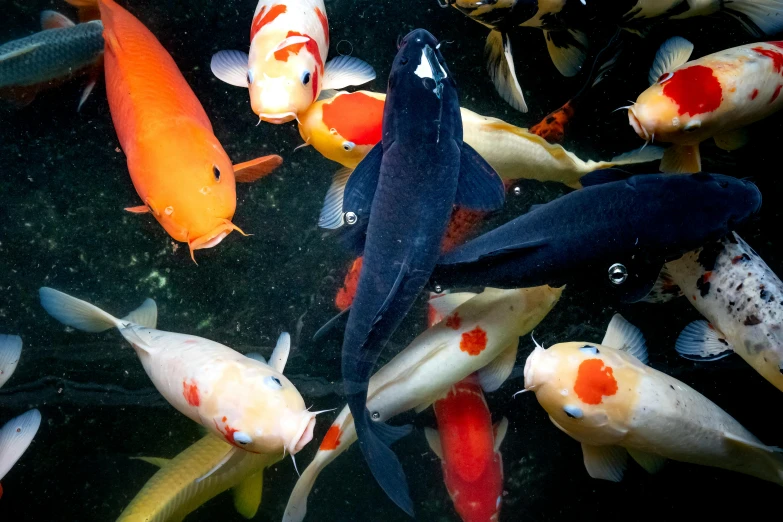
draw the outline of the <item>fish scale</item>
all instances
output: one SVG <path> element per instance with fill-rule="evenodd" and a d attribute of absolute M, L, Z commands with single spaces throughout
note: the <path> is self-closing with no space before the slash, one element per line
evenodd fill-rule
<path fill-rule="evenodd" d="M 71 74 L 94 63 L 103 52 L 104 43 L 102 35 L 103 25 L 99 20 L 70 27 L 46 30 L 21 39 L 15 40 L 0 46 L 0 88 L 12 86 L 31 86 Z M 39 46 L 23 54 L 5 58 L 2 58 L 34 46 Z"/>

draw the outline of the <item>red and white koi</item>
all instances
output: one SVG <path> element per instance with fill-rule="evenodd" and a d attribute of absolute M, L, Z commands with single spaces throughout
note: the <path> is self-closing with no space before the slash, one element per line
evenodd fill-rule
<path fill-rule="evenodd" d="M 154 386 L 173 407 L 234 447 L 213 471 L 235 458 L 241 458 L 240 450 L 264 454 L 297 453 L 312 439 L 316 413 L 308 411 L 298 390 L 282 373 L 290 351 L 290 335 L 282 334 L 268 364 L 245 356 L 224 345 L 200 337 L 156 330 L 157 310 L 154 300 L 149 299 L 123 319 L 119 319 L 90 304 L 53 289 L 45 287 L 40 289 L 41 304 L 48 313 L 64 324 L 83 331 L 99 332 L 116 327 L 135 350 Z"/>
<path fill-rule="evenodd" d="M 734 150 L 744 145 L 747 140 L 743 127 L 760 120 L 783 108 L 783 99 L 780 95 L 783 88 L 783 41 L 753 43 L 714 53 L 693 61 L 688 61 L 694 46 L 684 38 L 674 37 L 664 43 L 658 52 L 650 72 L 651 87 L 642 93 L 634 104 L 628 107 L 629 122 L 638 135 L 646 141 L 668 142 L 674 144 L 665 152 L 661 165 L 661 171 L 691 173 L 701 171 L 700 143 L 711 137 L 721 149 Z"/>
<path fill-rule="evenodd" d="M 248 88 L 253 111 L 265 122 L 282 123 L 293 120 L 316 100 L 323 89 L 337 89 L 365 83 L 375 78 L 375 73 L 371 66 L 359 59 L 347 56 L 340 56 L 325 64 L 329 46 L 329 28 L 323 0 L 259 0 L 251 23 L 249 55 L 239 51 L 220 51 L 212 57 L 211 68 L 216 77 L 229 84 Z"/>
<path fill-rule="evenodd" d="M 717 405 L 684 383 L 646 365 L 647 351 L 642 333 L 618 315 L 614 315 L 601 344 L 574 342 L 558 344 L 547 349 L 537 346 L 526 362 L 524 372 L 526 390 L 535 392 L 536 398 L 558 428 L 581 443 L 586 468 L 591 477 L 619 482 L 626 468 L 628 455 L 650 473 L 659 471 L 667 459 L 715 467 L 743 473 L 783 485 L 783 458 L 778 449 L 765 445 Z"/>
<path fill-rule="evenodd" d="M 563 289 L 541 287 L 508 290 L 486 289 L 480 294 L 462 293 L 447 294 L 429 301 L 444 319 L 421 334 L 370 379 L 367 405 L 373 420 L 384 421 L 398 414 L 411 409 L 421 412 L 449 392 L 454 384 L 476 372 L 478 380 L 486 392 L 497 390 L 510 374 L 515 362 L 519 336 L 531 332 L 557 303 Z M 282 522 L 301 522 L 307 513 L 307 498 L 320 472 L 341 453 L 357 440 L 353 419 L 347 405 L 331 425 L 310 465 L 303 471 L 292 492 Z"/>

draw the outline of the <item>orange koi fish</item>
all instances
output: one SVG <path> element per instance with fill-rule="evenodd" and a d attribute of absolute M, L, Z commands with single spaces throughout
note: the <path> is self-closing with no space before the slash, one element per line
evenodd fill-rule
<path fill-rule="evenodd" d="M 282 163 L 280 156 L 271 155 L 234 166 L 213 132 L 210 120 L 171 57 L 154 36 L 140 21 L 112 0 L 99 0 L 105 43 L 105 74 L 109 104 L 113 121 L 121 146 L 127 157 L 128 168 L 134 185 L 145 205 L 125 209 L 135 213 L 151 212 L 173 239 L 188 243 L 192 259 L 195 250 L 215 246 L 233 230 L 242 231 L 231 222 L 236 206 L 235 181 L 251 182 L 267 174 Z"/>

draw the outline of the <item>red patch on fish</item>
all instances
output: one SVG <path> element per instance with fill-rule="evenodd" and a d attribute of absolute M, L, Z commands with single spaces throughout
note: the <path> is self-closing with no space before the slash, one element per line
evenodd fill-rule
<path fill-rule="evenodd" d="M 441 244 L 441 252 L 447 252 L 464 243 L 474 232 L 487 214 L 487 212 L 464 208 L 460 207 L 456 207 L 452 213 L 448 227 Z"/>
<path fill-rule="evenodd" d="M 328 451 L 336 449 L 340 443 L 340 431 L 339 426 L 334 425 L 329 428 L 318 450 L 324 450 Z"/>
<path fill-rule="evenodd" d="M 461 325 L 461 319 L 458 313 L 456 311 L 455 313 L 447 317 L 446 322 L 446 326 L 455 330 L 459 329 Z"/>
<path fill-rule="evenodd" d="M 282 4 L 278 4 L 271 7 L 267 13 L 264 5 L 254 18 L 251 26 L 250 39 L 251 43 L 256 34 L 266 25 L 272 22 L 280 15 L 287 11 L 287 7 Z"/>
<path fill-rule="evenodd" d="M 696 115 L 715 111 L 722 103 L 722 86 L 711 68 L 700 65 L 695 65 L 674 72 L 672 77 L 663 87 L 664 94 L 678 104 L 680 115 Z"/>
<path fill-rule="evenodd" d="M 751 100 L 755 100 L 759 93 L 758 89 L 754 89 L 750 97 Z"/>
<path fill-rule="evenodd" d="M 340 136 L 357 145 L 374 145 L 381 141 L 382 135 L 382 123 L 384 107 L 384 101 L 359 92 L 337 96 L 332 102 L 322 105 L 323 121 L 327 128 L 336 130 Z"/>
<path fill-rule="evenodd" d="M 217 422 L 215 422 L 216 429 L 224 435 L 224 437 L 230 444 L 235 445 L 234 435 L 238 430 L 231 427 L 226 423 L 225 426 L 225 431 L 221 429 Z M 223 416 L 223 421 L 225 424 L 225 418 Z"/>
<path fill-rule="evenodd" d="M 613 375 L 613 368 L 604 365 L 602 359 L 589 359 L 582 362 L 579 367 L 574 389 L 577 395 L 584 403 L 594 405 L 600 404 L 605 396 L 610 396 L 615 395 L 618 389 L 617 382 Z"/>
<path fill-rule="evenodd" d="M 317 42 L 308 35 L 306 35 L 293 31 L 289 31 L 285 37 L 288 38 L 295 36 L 300 36 L 308 39 L 303 43 L 295 43 L 287 46 L 274 52 L 275 60 L 287 62 L 288 58 L 290 54 L 298 54 L 303 47 L 313 55 L 318 65 L 322 67 L 322 63 L 318 47 Z"/>
<path fill-rule="evenodd" d="M 317 7 L 315 7 L 315 11 L 317 16 L 318 17 L 323 29 L 325 37 L 327 48 L 329 44 L 329 31 L 328 22 L 325 14 Z"/>
<path fill-rule="evenodd" d="M 705 271 L 702 277 L 702 282 L 705 283 L 709 281 L 712 275 L 712 271 Z"/>
<path fill-rule="evenodd" d="M 486 348 L 487 340 L 487 335 L 484 329 L 477 327 L 470 331 L 462 334 L 460 344 L 461 351 L 465 352 L 472 356 L 478 355 Z"/>
<path fill-rule="evenodd" d="M 783 68 L 783 54 L 780 52 L 772 49 L 768 49 L 761 47 L 754 47 L 752 50 L 761 55 L 772 59 L 774 68 L 779 74 Z"/>
<path fill-rule="evenodd" d="M 363 262 L 363 257 L 358 257 L 353 263 L 348 273 L 345 278 L 343 287 L 339 289 L 335 301 L 335 305 L 342 311 L 351 306 L 357 287 L 360 274 Z"/>
<path fill-rule="evenodd" d="M 778 85 L 771 98 L 769 103 L 771 104 L 772 103 L 779 97 L 781 90 L 783 87 L 783 85 Z"/>
<path fill-rule="evenodd" d="M 183 380 L 183 395 L 189 405 L 193 406 L 198 407 L 200 403 L 200 397 L 198 387 L 196 383 L 192 379 L 189 383 Z"/>

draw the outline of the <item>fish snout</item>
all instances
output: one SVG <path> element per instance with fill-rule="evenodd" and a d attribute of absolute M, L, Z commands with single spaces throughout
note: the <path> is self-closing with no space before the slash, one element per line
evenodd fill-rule
<path fill-rule="evenodd" d="M 292 456 L 305 447 L 313 438 L 313 434 L 316 421 L 315 414 L 308 412 L 304 412 L 304 415 L 299 422 L 293 436 L 287 445 L 287 449 Z"/>
<path fill-rule="evenodd" d="M 524 375 L 524 385 L 526 390 L 536 391 L 535 389 L 539 383 L 536 379 L 538 376 L 536 369 L 540 362 L 541 357 L 545 355 L 543 348 L 536 346 L 533 351 L 528 357 L 525 363 L 523 375 Z"/>
<path fill-rule="evenodd" d="M 639 137 L 646 141 L 650 141 L 650 135 L 638 118 L 634 106 L 631 106 L 628 111 L 629 122 L 632 127 Z"/>

